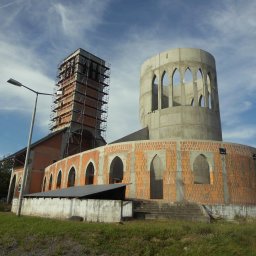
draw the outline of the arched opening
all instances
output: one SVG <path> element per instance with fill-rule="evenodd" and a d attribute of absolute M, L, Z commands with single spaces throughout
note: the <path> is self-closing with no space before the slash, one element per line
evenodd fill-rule
<path fill-rule="evenodd" d="M 110 185 L 111 184 L 116 183 L 121 183 L 123 179 L 123 169 L 124 169 L 122 160 L 117 156 L 112 160 L 110 167 L 109 180 Z"/>
<path fill-rule="evenodd" d="M 157 110 L 158 108 L 158 80 L 155 74 L 152 81 L 152 111 Z"/>
<path fill-rule="evenodd" d="M 75 174 L 76 176 L 75 172 L 75 168 L 73 167 L 72 167 L 69 172 L 68 176 L 68 180 L 67 187 L 71 187 L 75 185 Z"/>
<path fill-rule="evenodd" d="M 194 106 L 194 98 L 192 98 L 191 102 L 191 106 Z"/>
<path fill-rule="evenodd" d="M 194 184 L 210 184 L 210 167 L 206 157 L 202 154 L 199 154 L 195 159 L 193 164 L 194 182 Z"/>
<path fill-rule="evenodd" d="M 161 82 L 162 88 L 162 93 L 161 102 L 162 106 L 161 107 L 162 109 L 170 107 L 169 106 L 169 83 L 168 76 L 165 70 L 162 76 Z"/>
<path fill-rule="evenodd" d="M 46 187 L 46 180 L 47 182 L 46 178 L 46 176 L 43 181 L 42 191 L 44 192 Z"/>
<path fill-rule="evenodd" d="M 202 70 L 200 69 L 198 69 L 197 74 L 197 83 L 196 81 L 197 87 L 197 95 L 200 96 L 198 95 L 203 95 L 203 77 Z"/>
<path fill-rule="evenodd" d="M 205 106 L 205 102 L 204 97 L 202 94 L 199 98 L 199 105 L 200 107 L 204 107 Z"/>
<path fill-rule="evenodd" d="M 14 175 L 11 182 L 10 190 L 8 199 L 8 203 L 11 203 L 14 196 L 15 191 L 16 179 L 16 175 Z"/>
<path fill-rule="evenodd" d="M 157 154 L 153 159 L 150 165 L 150 198 L 153 199 L 163 199 L 163 167 L 162 162 L 159 156 Z"/>
<path fill-rule="evenodd" d="M 180 106 L 181 104 L 181 82 L 180 73 L 178 69 L 176 68 L 173 73 L 172 77 L 173 97 L 173 106 Z"/>
<path fill-rule="evenodd" d="M 186 105 L 190 105 L 191 100 L 194 96 L 193 79 L 192 73 L 190 69 L 188 68 L 187 68 L 184 75 L 184 83 L 185 89 L 186 101 Z"/>
<path fill-rule="evenodd" d="M 86 169 L 85 176 L 85 183 L 86 185 L 93 184 L 94 180 L 94 167 L 92 163 L 93 162 L 90 162 Z"/>
<path fill-rule="evenodd" d="M 62 176 L 62 172 L 60 170 L 57 177 L 56 189 L 60 189 L 61 187 Z"/>
<path fill-rule="evenodd" d="M 52 188 L 52 180 L 53 178 L 51 173 L 48 186 L 48 190 L 51 190 Z"/>

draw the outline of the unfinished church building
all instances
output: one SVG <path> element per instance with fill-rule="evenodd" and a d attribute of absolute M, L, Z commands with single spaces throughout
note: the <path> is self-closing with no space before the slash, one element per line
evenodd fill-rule
<path fill-rule="evenodd" d="M 46 192 L 70 187 L 118 183 L 129 184 L 126 189 L 126 198 L 151 202 L 181 203 L 186 202 L 206 206 L 213 213 L 217 213 L 223 216 L 232 216 L 239 215 L 256 217 L 256 149 L 249 146 L 225 142 L 222 139 L 216 68 L 214 57 L 207 52 L 200 49 L 180 48 L 163 52 L 145 61 L 141 67 L 140 90 L 140 106 L 139 113 L 142 129 L 106 145 L 101 145 L 95 142 L 102 137 L 105 110 L 101 107 L 106 104 L 105 77 L 101 78 L 90 73 L 99 88 L 95 91 L 95 85 L 87 86 L 80 85 L 91 76 L 80 76 L 78 72 L 71 70 L 83 70 L 83 66 L 74 66 L 72 61 L 77 62 L 74 54 L 67 58 L 60 72 L 65 69 L 64 83 L 60 78 L 58 89 L 62 92 L 61 96 L 56 96 L 56 100 L 61 99 L 54 108 L 56 112 L 52 129 L 56 132 L 74 121 L 74 126 L 68 125 L 65 131 L 65 137 L 59 145 L 59 157 L 55 163 L 49 161 L 42 173 L 39 190 L 30 192 Z M 14 169 L 10 187 L 10 195 L 18 185 L 17 179 L 22 175 L 22 169 Z M 102 63 L 95 68 L 99 73 L 106 75 L 108 67 L 97 59 L 97 63 Z M 77 155 L 70 153 L 74 148 L 73 142 L 79 147 Z M 90 66 L 84 65 L 85 73 L 90 71 Z M 12 182 L 16 177 L 16 184 Z M 93 97 L 94 103 L 90 104 Z M 34 186 L 32 181 L 29 186 Z"/>

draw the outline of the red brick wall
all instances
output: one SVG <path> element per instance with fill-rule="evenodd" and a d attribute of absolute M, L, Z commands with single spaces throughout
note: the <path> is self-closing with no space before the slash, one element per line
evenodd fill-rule
<path fill-rule="evenodd" d="M 66 187 L 68 172 L 73 165 L 76 170 L 76 181 L 75 185 L 84 185 L 86 167 L 92 160 L 95 170 L 94 184 L 99 184 L 99 180 L 103 180 L 104 185 L 109 183 L 109 170 L 111 161 L 116 155 L 122 159 L 124 167 L 124 172 L 123 183 L 131 183 L 132 172 L 135 171 L 135 184 L 127 186 L 126 196 L 129 197 L 133 186 L 135 186 L 135 195 L 137 198 L 150 199 L 150 164 L 153 156 L 161 151 L 160 158 L 164 158 L 163 183 L 163 199 L 168 201 L 175 202 L 177 197 L 176 193 L 177 159 L 177 150 L 178 144 L 180 149 L 184 200 L 202 203 L 203 204 L 224 204 L 223 161 L 225 162 L 227 175 L 228 199 L 228 203 L 239 204 L 256 204 L 256 164 L 251 155 L 256 152 L 256 148 L 235 144 L 207 141 L 178 141 L 174 140 L 166 141 L 161 141 L 141 141 L 126 143 L 121 143 L 110 145 L 81 153 L 62 160 L 46 168 L 45 175 L 48 181 L 51 173 L 53 174 L 54 189 L 56 185 L 58 171 L 62 169 L 62 188 Z M 210 174 L 211 184 L 194 184 L 194 180 L 193 171 L 191 165 L 191 154 L 210 154 L 212 157 L 213 165 L 210 164 Z M 227 151 L 227 155 L 220 155 L 219 150 L 220 147 L 224 147 Z M 103 170 L 99 170 L 99 161 L 103 161 L 102 166 Z M 132 158 L 134 158 L 134 167 L 132 164 Z M 99 176 L 102 171 L 103 177 Z M 100 151 L 102 156 L 100 160 Z"/>

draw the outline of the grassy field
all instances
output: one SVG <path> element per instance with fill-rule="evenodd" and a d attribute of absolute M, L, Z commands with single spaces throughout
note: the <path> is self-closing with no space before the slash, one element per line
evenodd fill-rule
<path fill-rule="evenodd" d="M 122 224 L 84 223 L 85 222 L 64 221 L 31 217 L 17 217 L 9 212 L 8 213 L 0 212 L 0 255 L 103 255 L 179 255 L 195 255 L 200 256 L 219 255 L 223 256 L 228 255 L 256 255 L 256 221 L 246 222 L 242 221 L 233 223 L 223 222 L 218 222 L 209 224 L 173 221 L 129 221 Z"/>

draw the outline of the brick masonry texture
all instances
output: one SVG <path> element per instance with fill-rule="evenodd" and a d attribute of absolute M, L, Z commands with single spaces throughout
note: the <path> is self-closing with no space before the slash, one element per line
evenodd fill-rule
<path fill-rule="evenodd" d="M 178 186 L 176 181 L 177 165 L 177 143 L 180 147 L 182 178 L 183 201 L 197 202 L 203 204 L 256 204 L 256 162 L 251 156 L 256 153 L 255 148 L 243 145 L 212 141 L 186 140 L 157 140 L 153 141 L 141 141 L 121 143 L 114 144 L 101 147 L 72 156 L 55 163 L 45 169 L 46 184 L 45 188 L 48 189 L 50 176 L 53 175 L 53 180 L 52 189 L 56 189 L 57 176 L 60 170 L 62 173 L 61 189 L 67 187 L 68 173 L 73 166 L 76 171 L 75 186 L 85 185 L 85 177 L 86 169 L 90 162 L 94 165 L 94 184 L 109 184 L 109 179 L 110 165 L 114 158 L 118 157 L 122 160 L 123 166 L 123 178 L 122 183 L 128 184 L 126 194 L 126 198 L 150 199 L 150 170 L 151 162 L 157 154 L 162 162 L 163 170 L 163 201 L 176 202 L 176 186 Z M 210 184 L 194 184 L 194 180 L 193 165 L 191 165 L 191 157 L 202 154 L 206 157 L 210 167 Z M 222 156 L 219 152 L 219 147 L 226 148 L 227 154 Z M 224 188 L 226 181 L 228 201 L 225 202 Z M 228 178 L 224 179 L 224 167 Z M 131 191 L 135 191 L 135 194 L 131 194 Z M 207 158 L 211 156 L 212 161 Z"/>

